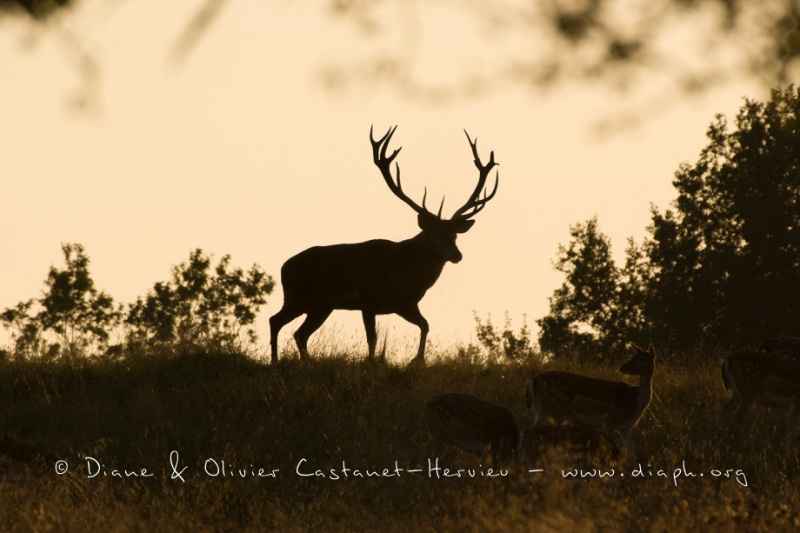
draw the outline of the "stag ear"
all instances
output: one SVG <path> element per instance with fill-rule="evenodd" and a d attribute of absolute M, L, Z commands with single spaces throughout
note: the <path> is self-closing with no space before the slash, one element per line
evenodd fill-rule
<path fill-rule="evenodd" d="M 456 233 L 464 233 L 470 229 L 473 225 L 475 221 L 470 219 L 464 220 L 455 219 L 451 221 L 452 227 Z"/>
<path fill-rule="evenodd" d="M 441 227 L 442 220 L 435 215 L 426 211 L 424 211 L 418 214 L 418 225 L 421 230 L 426 231 L 430 231 L 435 230 L 437 226 Z"/>

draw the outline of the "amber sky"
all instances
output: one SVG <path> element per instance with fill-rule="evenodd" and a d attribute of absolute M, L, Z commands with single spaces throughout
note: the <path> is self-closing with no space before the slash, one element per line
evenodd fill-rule
<path fill-rule="evenodd" d="M 79 114 L 65 104 L 80 82 L 58 32 L 36 32 L 21 22 L 2 21 L 0 36 L 0 310 L 40 294 L 49 265 L 62 263 L 60 242 L 80 242 L 86 247 L 96 285 L 121 302 L 129 302 L 169 276 L 170 268 L 198 247 L 217 256 L 232 254 L 234 264 L 245 267 L 256 262 L 277 279 L 282 261 L 308 246 L 382 238 L 400 240 L 416 234 L 415 215 L 389 193 L 372 163 L 368 135 L 371 123 L 380 131 L 399 123 L 394 145 L 404 147 L 399 159 L 407 192 L 419 200 L 426 185 L 433 205 L 444 194 L 449 215 L 471 190 L 477 177 L 462 127 L 478 138 L 480 153 L 486 158 L 493 149 L 500 164 L 500 189 L 470 232 L 458 239 L 465 260 L 447 268 L 420 306 L 431 323 L 433 342 L 468 341 L 473 331 L 472 311 L 501 323 L 506 310 L 517 327 L 526 313 L 529 325 L 548 311 L 547 299 L 562 280 L 551 267 L 558 243 L 567 243 L 569 225 L 597 214 L 601 229 L 613 238 L 615 256 L 621 257 L 628 235 L 640 239 L 649 220 L 650 203 L 665 207 L 673 197 L 671 178 L 679 163 L 694 160 L 705 142 L 705 132 L 715 113 L 735 114 L 744 96 L 764 96 L 751 87 L 731 87 L 699 97 L 680 100 L 635 128 L 598 138 L 590 124 L 624 110 L 626 97 L 594 87 L 566 86 L 545 94 L 509 85 L 482 96 L 430 104 L 384 88 L 358 85 L 343 93 L 327 92 L 319 81 L 319 68 L 372 52 L 352 28 L 335 22 L 313 2 L 230 1 L 217 21 L 179 68 L 169 63 L 169 52 L 197 5 L 191 2 L 106 2 L 87 0 L 67 23 L 100 66 L 95 104 Z M 472 59 L 469 21 L 455 17 L 445 25 L 453 34 L 424 35 L 419 69 L 440 76 Z M 389 349 L 399 350 L 416 331 L 394 316 L 378 322 L 389 335 Z M 339 311 L 327 322 L 335 337 L 362 338 L 358 319 Z M 270 299 L 258 326 L 264 341 L 267 317 L 281 307 L 280 289 Z M 391 37 L 374 47 L 398 45 Z"/>

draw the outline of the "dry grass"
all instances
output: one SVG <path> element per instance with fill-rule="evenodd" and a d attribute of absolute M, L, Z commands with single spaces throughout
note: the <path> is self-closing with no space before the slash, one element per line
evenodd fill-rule
<path fill-rule="evenodd" d="M 645 476 L 581 480 L 563 479 L 559 468 L 550 464 L 544 474 L 527 474 L 524 467 L 514 467 L 506 478 L 438 479 L 426 475 L 430 443 L 422 416 L 424 404 L 437 393 L 465 392 L 510 406 L 524 428 L 532 421 L 524 403 L 524 383 L 534 369 L 529 366 L 481 365 L 442 359 L 423 368 L 370 363 L 339 357 L 303 362 L 289 359 L 271 367 L 238 355 L 195 355 L 70 362 L 0 363 L 0 426 L 42 462 L 0 448 L 0 530 L 30 531 L 105 529 L 109 531 L 167 530 L 218 531 L 278 529 L 284 531 L 536 530 L 541 531 L 649 530 L 658 531 L 733 527 L 763 530 L 800 526 L 797 448 L 787 452 L 773 425 L 781 416 L 754 408 L 748 441 L 729 447 L 718 441 L 719 416 L 725 397 L 716 354 L 705 365 L 656 368 L 654 401 L 633 434 Z M 560 362 L 558 367 L 618 379 L 615 369 L 587 363 Z M 403 469 L 398 477 L 344 478 L 342 463 L 352 470 Z M 227 469 L 246 469 L 246 476 L 212 476 L 204 472 L 206 462 L 212 471 L 224 461 Z M 456 466 L 487 471 L 476 456 L 459 456 Z M 104 474 L 88 477 L 86 455 L 104 464 Z M 153 477 L 113 477 L 114 468 L 151 472 Z M 185 482 L 173 478 L 170 453 L 177 450 Z M 52 456 L 69 462 L 69 472 L 57 476 Z M 304 473 L 320 470 L 320 476 L 302 477 L 295 472 L 300 460 Z M 672 477 L 683 465 L 697 477 Z M 278 471 L 275 478 L 253 476 L 260 469 Z M 731 477 L 714 477 L 714 472 L 732 469 Z"/>

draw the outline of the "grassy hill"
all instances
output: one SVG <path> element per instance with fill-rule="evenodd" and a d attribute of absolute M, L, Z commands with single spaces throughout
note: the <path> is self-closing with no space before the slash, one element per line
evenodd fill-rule
<path fill-rule="evenodd" d="M 643 475 L 583 480 L 563 479 L 560 464 L 545 464 L 543 474 L 528 474 L 524 466 L 510 468 L 508 476 L 489 479 L 479 457 L 459 454 L 455 467 L 477 469 L 477 477 L 441 479 L 427 473 L 431 446 L 421 411 L 434 394 L 451 391 L 465 392 L 507 405 L 515 412 L 522 428 L 533 422 L 524 402 L 524 382 L 540 365 L 483 365 L 454 360 L 433 361 L 426 367 L 405 367 L 351 360 L 344 356 L 303 362 L 289 359 L 272 366 L 239 355 L 198 354 L 96 360 L 0 362 L 0 429 L 8 434 L 0 442 L 0 529 L 27 531 L 106 529 L 110 531 L 153 530 L 231 531 L 236 530 L 474 530 L 682 530 L 745 526 L 762 530 L 800 526 L 797 448 L 785 449 L 777 423 L 782 416 L 757 407 L 750 419 L 750 438 L 731 447 L 718 441 L 719 416 L 726 397 L 718 369 L 722 355 L 712 354 L 702 367 L 657 363 L 652 404 L 633 433 Z M 547 366 L 620 380 L 617 369 L 572 361 Z"/>

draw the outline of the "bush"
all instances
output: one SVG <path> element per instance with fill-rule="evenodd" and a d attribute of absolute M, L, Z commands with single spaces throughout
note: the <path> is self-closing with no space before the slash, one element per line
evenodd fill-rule
<path fill-rule="evenodd" d="M 229 269 L 230 255 L 223 256 L 212 272 L 210 256 L 204 255 L 201 249 L 196 249 L 190 255 L 189 261 L 173 267 L 171 280 L 167 282 L 157 282 L 144 299 L 140 298 L 130 307 L 125 321 L 129 329 L 128 338 L 132 344 L 146 348 L 169 346 L 193 349 L 239 350 L 243 332 L 251 344 L 256 341 L 255 331 L 247 326 L 253 324 L 260 306 L 266 302 L 265 296 L 271 293 L 274 287 L 274 280 L 254 264 L 247 273 L 240 269 Z"/>
<path fill-rule="evenodd" d="M 108 347 L 109 333 L 119 322 L 121 314 L 110 296 L 95 289 L 89 270 L 89 261 L 81 244 L 63 244 L 62 249 L 67 267 L 62 270 L 51 267 L 45 283 L 47 288 L 42 298 L 21 302 L 0 314 L 0 320 L 6 328 L 11 330 L 14 353 L 19 357 L 47 356 L 54 357 L 60 354 L 70 357 L 102 352 Z M 56 337 L 59 342 L 52 342 L 52 336 Z"/>

